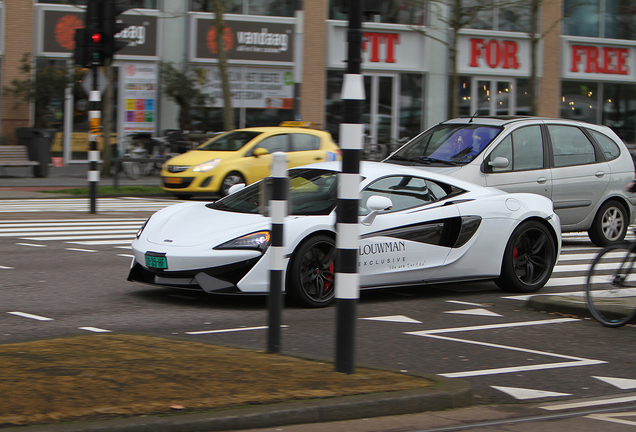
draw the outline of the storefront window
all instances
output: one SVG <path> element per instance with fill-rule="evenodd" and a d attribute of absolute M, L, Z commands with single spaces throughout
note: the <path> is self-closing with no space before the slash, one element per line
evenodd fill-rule
<path fill-rule="evenodd" d="M 634 85 L 626 84 L 619 84 L 603 83 L 603 101 L 602 124 L 609 126 L 627 143 L 635 143 L 636 139 L 636 89 Z"/>
<path fill-rule="evenodd" d="M 530 28 L 529 24 L 530 14 L 529 10 L 531 6 L 527 3 L 519 2 L 512 4 L 507 3 L 503 6 L 500 1 L 499 5 L 491 0 L 467 0 L 462 3 L 462 12 L 460 13 L 462 21 L 470 21 L 466 27 L 474 29 L 506 31 L 523 32 L 527 32 Z"/>
<path fill-rule="evenodd" d="M 153 9 L 157 9 L 157 0 L 135 0 L 117 1 L 114 2 L 124 4 L 133 8 Z M 88 2 L 88 0 L 37 0 L 37 3 L 59 4 L 82 5 L 86 5 Z"/>
<path fill-rule="evenodd" d="M 598 94 L 597 84 L 586 82 L 572 82 L 564 81 L 562 84 L 561 118 L 565 118 L 579 120 L 597 124 L 598 98 Z"/>
<path fill-rule="evenodd" d="M 568 35 L 576 36 L 597 37 L 601 37 L 599 24 L 600 10 L 600 2 L 603 0 L 589 0 L 582 2 L 578 0 L 564 0 L 564 11 L 563 34 Z"/>
<path fill-rule="evenodd" d="M 459 79 L 460 84 L 459 93 L 459 113 L 460 117 L 469 117 L 472 115 L 471 110 L 471 77 L 464 76 L 460 76 Z"/>
<path fill-rule="evenodd" d="M 634 2 L 631 0 L 605 0 L 605 37 L 612 38 L 630 40 L 636 40 L 636 12 L 634 9 Z"/>
<path fill-rule="evenodd" d="M 422 120 L 423 116 L 423 84 L 424 78 L 422 74 L 402 74 L 400 77 L 400 99 L 399 104 L 400 110 L 400 117 L 398 139 L 401 140 L 414 137 L 423 130 Z"/>
<path fill-rule="evenodd" d="M 391 23 L 414 25 L 426 25 L 426 2 L 417 0 L 386 0 L 381 2 L 381 13 L 368 16 L 365 17 L 365 20 L 374 22 Z M 330 0 L 329 19 L 348 20 L 348 12 L 342 8 L 343 0 Z"/>
<path fill-rule="evenodd" d="M 268 16 L 275 16 L 290 17 L 294 16 L 295 10 L 295 0 L 229 0 L 227 3 L 225 13 L 240 14 Z M 214 12 L 214 0 L 192 0 L 190 10 L 198 12 Z"/>
<path fill-rule="evenodd" d="M 520 115 L 531 115 L 530 98 L 529 92 L 530 92 L 529 79 L 522 79 L 518 78 L 516 81 L 516 109 L 515 114 Z"/>

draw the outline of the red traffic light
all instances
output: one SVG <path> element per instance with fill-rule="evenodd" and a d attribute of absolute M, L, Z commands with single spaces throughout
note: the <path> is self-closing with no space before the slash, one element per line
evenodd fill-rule
<path fill-rule="evenodd" d="M 98 44 L 102 43 L 102 39 L 103 37 L 102 33 L 94 33 L 91 35 L 91 39 L 92 43 Z"/>

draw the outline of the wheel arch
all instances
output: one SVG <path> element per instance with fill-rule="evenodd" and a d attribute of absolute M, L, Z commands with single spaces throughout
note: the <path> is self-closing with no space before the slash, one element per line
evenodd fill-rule
<path fill-rule="evenodd" d="M 306 241 L 313 237 L 321 235 L 325 235 L 331 237 L 335 243 L 336 239 L 336 233 L 332 231 L 325 229 L 320 229 L 322 230 L 313 231 L 301 239 L 294 247 L 285 257 L 287 259 L 287 263 L 285 267 L 285 273 L 284 277 L 285 285 L 285 292 L 288 279 L 290 273 L 289 269 L 291 265 L 293 255 Z"/>

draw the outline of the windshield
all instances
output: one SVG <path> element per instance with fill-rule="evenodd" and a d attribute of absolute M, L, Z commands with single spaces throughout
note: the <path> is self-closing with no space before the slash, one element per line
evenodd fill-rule
<path fill-rule="evenodd" d="M 328 170 L 310 169 L 293 169 L 289 171 L 290 183 L 290 215 L 328 215 L 335 208 L 337 200 L 337 172 Z M 206 206 L 220 210 L 256 214 L 260 212 L 261 202 L 260 190 L 261 182 L 258 182 L 220 200 Z"/>
<path fill-rule="evenodd" d="M 235 151 L 239 150 L 254 138 L 263 132 L 247 131 L 232 131 L 214 138 L 197 147 L 197 150 L 220 151 Z"/>
<path fill-rule="evenodd" d="M 493 139 L 502 129 L 498 127 L 474 125 L 475 124 L 444 124 L 435 127 L 416 137 L 392 155 L 388 161 L 407 161 L 427 164 L 434 163 L 440 163 L 452 165 L 467 163 L 474 159 Z"/>

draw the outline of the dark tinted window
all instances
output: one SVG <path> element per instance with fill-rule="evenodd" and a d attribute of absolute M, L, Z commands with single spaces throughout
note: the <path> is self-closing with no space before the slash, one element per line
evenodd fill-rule
<path fill-rule="evenodd" d="M 242 148 L 243 146 L 262 133 L 263 132 L 243 131 L 233 131 L 219 136 L 203 144 L 196 149 L 199 150 L 224 151 L 236 151 Z"/>

